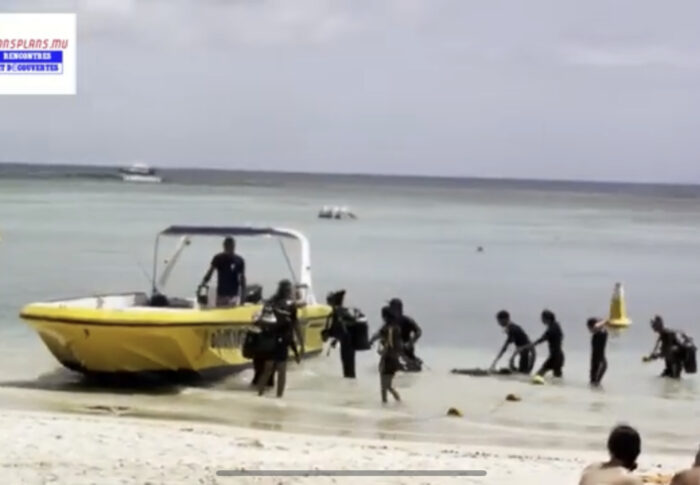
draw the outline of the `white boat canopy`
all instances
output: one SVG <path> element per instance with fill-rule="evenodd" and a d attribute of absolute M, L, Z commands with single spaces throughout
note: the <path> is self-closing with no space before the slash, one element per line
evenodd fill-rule
<path fill-rule="evenodd" d="M 307 237 L 300 232 L 293 229 L 283 228 L 247 226 L 195 226 L 175 225 L 167 228 L 159 233 L 155 243 L 153 269 L 153 292 L 157 291 L 156 281 L 159 239 L 163 236 L 181 236 L 181 241 L 172 257 L 168 259 L 167 263 L 159 282 L 159 286 L 163 287 L 179 255 L 190 242 L 190 238 L 198 236 L 213 237 L 277 237 L 291 273 L 295 284 L 301 293 L 301 299 L 308 304 L 317 304 L 312 286 L 310 255 L 310 247 Z M 294 270 L 281 239 L 290 239 L 295 240 L 299 243 L 300 259 L 300 266 L 298 272 Z"/>

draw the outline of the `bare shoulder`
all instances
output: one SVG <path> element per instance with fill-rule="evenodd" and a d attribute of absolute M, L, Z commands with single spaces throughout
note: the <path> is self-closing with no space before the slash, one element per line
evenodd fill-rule
<path fill-rule="evenodd" d="M 700 485 L 700 469 L 696 468 L 686 470 L 679 472 L 675 474 L 670 484 L 671 485 Z"/>

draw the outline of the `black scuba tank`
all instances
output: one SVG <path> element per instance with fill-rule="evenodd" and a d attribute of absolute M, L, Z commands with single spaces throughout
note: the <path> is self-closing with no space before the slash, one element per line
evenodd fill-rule
<path fill-rule="evenodd" d="M 687 374 L 693 374 L 697 372 L 697 363 L 696 359 L 697 349 L 694 345 L 688 345 L 684 347 L 684 356 L 683 365 L 684 369 Z"/>
<path fill-rule="evenodd" d="M 353 309 L 351 313 L 352 317 L 347 327 L 352 343 L 352 345 L 355 351 L 365 351 L 370 349 L 368 321 L 365 315 L 359 309 Z"/>

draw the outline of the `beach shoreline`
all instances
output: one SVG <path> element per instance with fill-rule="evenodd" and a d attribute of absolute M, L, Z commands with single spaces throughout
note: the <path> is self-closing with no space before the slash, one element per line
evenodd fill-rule
<path fill-rule="evenodd" d="M 6 437 L 0 470 L 0 478 L 5 483 L 63 483 L 70 484 L 93 483 L 169 483 L 236 484 L 259 483 L 355 483 L 359 480 L 369 480 L 373 483 L 409 484 L 438 483 L 481 483 L 496 484 L 517 483 L 548 484 L 577 483 L 581 470 L 589 463 L 605 459 L 605 451 L 515 449 L 508 447 L 463 445 L 325 436 L 259 430 L 225 425 L 163 419 L 159 420 L 119 416 L 106 407 L 103 415 L 95 415 L 34 411 L 0 410 L 0 422 Z M 216 476 L 219 470 L 485 470 L 485 477 L 325 477 L 321 476 L 277 477 L 240 477 Z M 687 465 L 688 458 L 665 455 L 643 455 L 640 459 L 640 472 L 644 474 L 668 474 Z"/>

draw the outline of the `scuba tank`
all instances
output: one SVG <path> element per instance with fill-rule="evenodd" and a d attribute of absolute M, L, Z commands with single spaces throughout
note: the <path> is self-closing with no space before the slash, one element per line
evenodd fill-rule
<path fill-rule="evenodd" d="M 697 363 L 696 358 L 697 350 L 696 346 L 691 343 L 687 343 L 689 344 L 684 345 L 684 354 L 683 365 L 684 369 L 687 374 L 695 374 L 697 371 Z"/>
<path fill-rule="evenodd" d="M 355 351 L 365 351 L 370 349 L 368 321 L 365 315 L 358 309 L 354 308 L 350 313 L 351 318 L 347 325 L 347 329 L 351 339 L 353 347 Z"/>
<path fill-rule="evenodd" d="M 256 328 L 247 331 L 244 339 L 242 351 L 244 357 L 250 359 L 262 357 L 265 358 L 273 353 L 276 347 L 278 338 L 275 329 L 278 322 L 273 308 L 265 306 L 257 317 L 255 323 Z"/>

